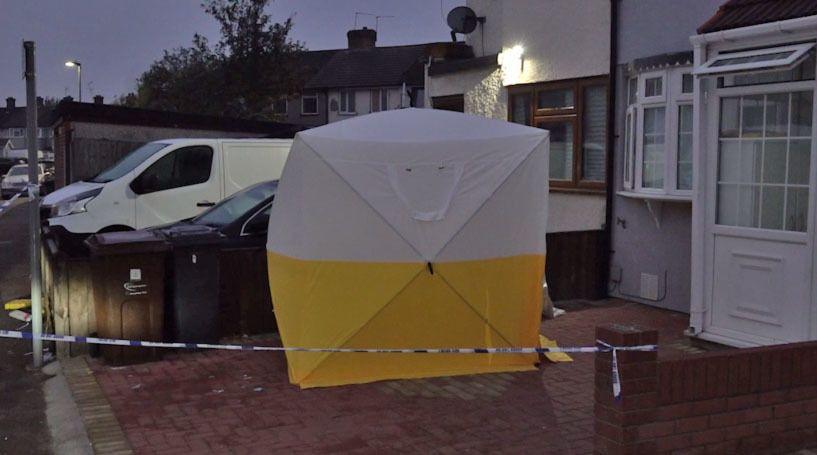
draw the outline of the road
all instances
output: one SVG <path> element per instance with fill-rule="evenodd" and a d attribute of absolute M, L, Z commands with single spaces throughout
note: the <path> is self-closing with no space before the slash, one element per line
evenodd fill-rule
<path fill-rule="evenodd" d="M 0 413 L 0 454 L 50 454 L 51 442 L 45 414 L 45 403 L 42 384 L 48 377 L 40 372 L 29 368 L 31 363 L 31 347 L 30 342 L 0 338 Z M 28 296 L 30 283 L 29 279 L 28 222 L 28 203 L 24 200 L 18 202 L 0 216 L 0 303 L 15 298 Z M 9 317 L 7 312 L 0 309 L 0 329 L 16 330 L 22 323 Z"/>

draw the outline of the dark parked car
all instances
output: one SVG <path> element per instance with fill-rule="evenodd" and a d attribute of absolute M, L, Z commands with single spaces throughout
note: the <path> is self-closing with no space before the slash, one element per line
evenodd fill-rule
<path fill-rule="evenodd" d="M 208 230 L 220 233 L 223 237 L 221 243 L 223 247 L 257 247 L 266 245 L 267 230 L 270 211 L 279 181 L 275 180 L 256 184 L 236 193 L 220 202 L 196 217 L 168 225 L 151 228 L 171 237 L 183 236 L 187 234 L 198 234 Z"/>

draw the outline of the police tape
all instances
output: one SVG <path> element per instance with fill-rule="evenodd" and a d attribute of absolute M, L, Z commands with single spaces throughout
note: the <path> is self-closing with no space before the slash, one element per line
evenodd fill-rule
<path fill-rule="evenodd" d="M 617 357 L 617 351 L 636 351 L 645 352 L 658 350 L 658 346 L 653 344 L 634 346 L 616 346 L 597 340 L 597 346 L 589 347 L 518 347 L 496 348 L 318 348 L 275 346 L 266 346 L 239 344 L 175 343 L 117 339 L 51 334 L 43 334 L 35 335 L 30 332 L 0 330 L 0 338 L 10 338 L 32 340 L 36 338 L 45 341 L 152 348 L 201 349 L 247 351 L 300 352 L 331 353 L 369 353 L 392 354 L 537 354 L 560 353 L 589 353 L 612 352 L 612 384 L 614 397 L 619 398 L 621 389 Z"/>

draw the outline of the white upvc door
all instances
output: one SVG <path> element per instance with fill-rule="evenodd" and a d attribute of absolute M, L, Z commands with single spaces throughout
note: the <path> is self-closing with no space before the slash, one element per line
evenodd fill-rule
<path fill-rule="evenodd" d="M 704 332 L 707 337 L 738 346 L 758 345 L 807 340 L 817 337 L 814 314 L 815 300 L 815 184 L 817 177 L 814 94 L 815 81 L 716 89 L 712 89 L 707 103 L 708 127 L 706 164 L 705 279 L 704 293 L 708 310 L 704 322 Z"/>

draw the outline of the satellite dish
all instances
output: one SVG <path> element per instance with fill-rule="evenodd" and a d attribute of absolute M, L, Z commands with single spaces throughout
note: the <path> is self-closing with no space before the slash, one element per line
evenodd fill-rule
<path fill-rule="evenodd" d="M 454 33 L 469 34 L 475 30 L 479 19 L 471 8 L 464 6 L 460 6 L 451 10 L 447 16 L 447 24 L 452 30 L 452 34 Z"/>

